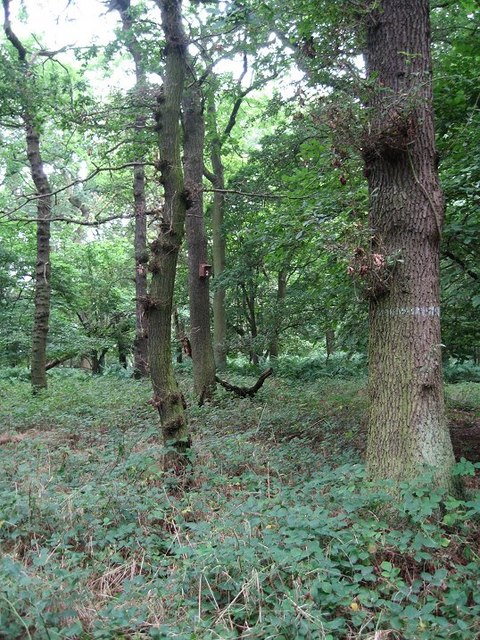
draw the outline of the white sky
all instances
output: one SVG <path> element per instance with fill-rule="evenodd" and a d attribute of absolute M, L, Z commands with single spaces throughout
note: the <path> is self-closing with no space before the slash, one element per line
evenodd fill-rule
<path fill-rule="evenodd" d="M 104 45 L 112 40 L 114 28 L 118 23 L 118 16 L 116 12 L 107 12 L 106 5 L 99 0 L 84 0 L 73 2 L 69 4 L 68 0 L 23 0 L 28 17 L 28 24 L 22 24 L 18 18 L 18 12 L 21 4 L 19 0 L 13 0 L 11 8 L 13 27 L 21 37 L 28 37 L 32 32 L 42 38 L 42 43 L 49 49 L 57 49 L 68 45 L 85 46 L 92 44 Z"/>
<path fill-rule="evenodd" d="M 120 25 L 117 11 L 108 12 L 106 4 L 99 0 L 74 0 L 70 3 L 66 0 L 12 0 L 11 11 L 12 28 L 23 40 L 33 35 L 37 37 L 44 48 L 48 50 L 57 50 L 67 47 L 88 47 L 93 44 L 104 47 L 115 39 L 114 31 Z M 121 68 L 111 63 L 107 78 L 101 78 L 99 71 L 87 72 L 89 81 L 95 88 L 97 94 L 106 96 L 110 90 L 115 88 L 130 89 L 134 84 L 133 66 L 124 61 Z M 59 60 L 63 60 L 75 66 L 73 51 L 67 51 L 57 56 Z M 26 23 L 19 18 L 22 3 L 26 10 L 27 18 Z"/>
<path fill-rule="evenodd" d="M 106 3 L 100 0 L 32 0 L 12 0 L 11 9 L 12 27 L 21 39 L 27 39 L 33 34 L 39 38 L 42 45 L 49 50 L 57 50 L 67 46 L 86 47 L 92 44 L 103 46 L 113 41 L 115 29 L 119 27 L 119 19 L 117 11 L 107 11 Z M 106 95 L 111 88 L 120 87 L 124 89 L 132 88 L 134 82 L 133 69 L 124 62 L 121 68 L 115 68 L 112 63 L 107 79 L 99 80 L 99 72 L 89 73 L 89 79 L 101 95 Z M 237 77 L 242 73 L 243 64 L 239 56 L 239 60 L 222 60 L 216 67 L 217 72 L 230 72 Z M 284 94 L 293 92 L 289 84 L 301 78 L 303 74 L 292 70 L 287 78 L 275 82 Z M 23 22 L 18 18 L 23 4 L 27 14 L 27 22 Z M 72 62 L 73 54 L 65 53 L 64 59 Z M 273 87 L 265 87 L 270 94 Z M 248 73 L 246 82 L 252 79 Z"/>

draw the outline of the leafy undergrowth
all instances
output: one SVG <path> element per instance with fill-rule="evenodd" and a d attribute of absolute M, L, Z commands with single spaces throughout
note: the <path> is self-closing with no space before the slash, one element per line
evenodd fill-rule
<path fill-rule="evenodd" d="M 364 436 L 360 426 L 367 405 L 363 382 L 332 380 L 294 385 L 273 378 L 253 400 L 237 400 L 220 391 L 216 404 L 190 410 L 196 455 L 194 473 L 187 487 L 158 471 L 157 418 L 148 401 L 150 393 L 147 383 L 105 377 L 100 379 L 55 374 L 46 396 L 32 398 L 27 382 L 0 381 L 2 436 L 0 498 L 0 637 L 9 639 L 110 638 L 246 639 L 415 640 L 449 639 L 470 640 L 480 634 L 479 493 L 470 493 L 463 502 L 445 497 L 421 485 L 403 487 L 403 495 L 393 504 L 385 488 L 366 482 L 358 455 Z M 450 390 L 451 406 L 475 409 L 476 387 Z M 464 460 L 458 473 L 475 474 L 475 465 Z"/>

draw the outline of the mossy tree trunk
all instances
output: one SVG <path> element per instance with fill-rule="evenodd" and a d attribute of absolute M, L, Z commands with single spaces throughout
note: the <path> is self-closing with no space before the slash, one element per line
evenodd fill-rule
<path fill-rule="evenodd" d="M 369 322 L 370 405 L 367 462 L 369 475 L 374 478 L 389 478 L 399 482 L 429 471 L 433 472 L 436 484 L 453 490 L 452 469 L 454 458 L 445 416 L 442 379 L 439 295 L 439 245 L 443 211 L 443 200 L 437 172 L 432 107 L 429 8 L 428 0 L 384 0 L 369 17 L 366 58 L 368 76 L 374 81 L 369 105 L 370 119 L 365 136 L 363 151 L 370 198 L 371 256 L 366 288 L 370 301 Z"/>
<path fill-rule="evenodd" d="M 50 222 L 52 203 L 51 191 L 48 179 L 44 170 L 40 147 L 40 138 L 39 134 L 31 122 L 30 118 L 26 117 L 25 122 L 27 145 L 27 152 L 32 178 L 39 196 L 37 203 L 36 260 L 34 318 L 32 337 L 31 375 L 32 388 L 34 392 L 47 386 L 46 366 L 47 362 L 47 342 L 49 327 L 51 289 L 50 282 Z"/>
<path fill-rule="evenodd" d="M 210 325 L 210 302 L 209 291 L 210 269 L 204 266 L 208 264 L 208 249 L 204 223 L 203 206 L 203 157 L 205 134 L 205 127 L 201 92 L 197 84 L 193 83 L 185 94 L 183 104 L 185 193 L 187 203 L 186 218 L 186 228 L 188 252 L 188 271 L 191 338 L 194 384 L 196 394 L 203 399 L 211 398 L 215 390 L 215 364 Z"/>
<path fill-rule="evenodd" d="M 28 91 L 26 91 L 27 97 L 22 116 L 26 139 L 27 155 L 32 179 L 36 189 L 37 213 L 35 285 L 34 317 L 32 334 L 31 379 L 33 392 L 47 388 L 47 375 L 46 371 L 47 359 L 46 355 L 49 326 L 51 290 L 50 281 L 50 223 L 52 204 L 52 199 L 50 185 L 44 168 L 40 145 L 40 134 L 34 118 L 34 106 L 29 104 Z M 3 0 L 4 16 L 4 33 L 17 52 L 19 63 L 19 73 L 23 74 L 26 83 L 34 83 L 34 77 L 27 59 L 28 52 L 11 27 L 10 16 L 10 0 Z"/>
<path fill-rule="evenodd" d="M 150 291 L 147 301 L 149 326 L 148 338 L 150 371 L 154 395 L 153 402 L 160 416 L 163 444 L 168 448 L 163 460 L 164 468 L 178 470 L 185 466 L 190 445 L 190 439 L 185 412 L 185 403 L 176 381 L 173 369 L 171 347 L 171 323 L 174 287 L 178 255 L 184 233 L 186 206 L 181 158 L 181 140 L 180 113 L 185 81 L 187 44 L 182 22 L 180 0 L 156 0 L 162 14 L 162 25 L 166 41 L 165 54 L 164 85 L 158 99 L 157 121 L 159 136 L 159 163 L 164 191 L 163 219 L 160 224 L 158 236 L 151 246 L 152 256 L 149 265 L 152 275 Z"/>

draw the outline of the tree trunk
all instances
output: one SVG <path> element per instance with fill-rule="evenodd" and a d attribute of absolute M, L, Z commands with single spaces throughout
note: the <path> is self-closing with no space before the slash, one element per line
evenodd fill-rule
<path fill-rule="evenodd" d="M 256 351 L 256 346 L 255 342 L 258 335 L 258 330 L 256 314 L 256 302 L 255 289 L 253 285 L 246 286 L 245 284 L 241 284 L 241 288 L 243 293 L 243 304 L 246 318 L 249 326 L 251 342 L 249 358 L 250 362 L 255 365 L 259 365 L 259 357 Z"/>
<path fill-rule="evenodd" d="M 29 116 L 25 116 L 25 123 L 27 146 L 27 153 L 33 179 L 39 198 L 37 202 L 36 263 L 35 284 L 34 320 L 32 338 L 31 376 L 32 388 L 34 392 L 47 387 L 47 378 L 46 369 L 47 359 L 46 355 L 49 326 L 51 288 L 50 283 L 50 220 L 52 204 L 51 192 L 48 179 L 43 167 L 43 162 L 40 150 L 40 136 L 32 124 Z"/>
<path fill-rule="evenodd" d="M 97 351 L 92 352 L 91 357 L 91 369 L 92 375 L 102 375 L 104 371 L 105 365 L 105 356 L 107 351 L 106 349 L 99 352 Z"/>
<path fill-rule="evenodd" d="M 283 310 L 282 306 L 286 296 L 287 275 L 285 270 L 280 270 L 278 274 L 277 287 L 277 294 L 275 315 L 273 319 L 273 323 L 274 325 L 272 338 L 270 342 L 269 351 L 270 358 L 274 359 L 278 358 L 279 352 L 279 338 L 283 314 Z"/>
<path fill-rule="evenodd" d="M 27 155 L 33 181 L 36 189 L 37 207 L 36 257 L 34 319 L 32 337 L 31 374 L 32 389 L 34 393 L 39 390 L 47 387 L 46 363 L 47 365 L 46 351 L 49 326 L 51 288 L 50 283 L 50 221 L 52 205 L 51 191 L 48 179 L 43 166 L 43 161 L 40 149 L 40 135 L 34 124 L 34 118 L 28 106 L 24 106 L 23 117 L 26 139 Z M 29 65 L 27 59 L 27 51 L 11 27 L 10 18 L 10 0 L 3 0 L 4 16 L 4 33 L 17 52 L 21 70 L 25 75 L 27 82 L 34 81 L 34 76 L 29 71 Z"/>
<path fill-rule="evenodd" d="M 71 205 L 79 210 L 83 219 L 88 222 L 90 218 L 90 211 L 86 204 L 82 201 L 80 197 L 72 193 L 69 198 L 69 201 Z M 84 244 L 86 237 L 85 226 L 79 225 L 74 233 L 74 242 L 77 244 Z"/>
<path fill-rule="evenodd" d="M 128 359 L 129 345 L 125 341 L 123 335 L 118 341 L 117 345 L 118 351 L 119 364 L 126 370 L 128 366 Z"/>
<path fill-rule="evenodd" d="M 209 290 L 210 268 L 205 266 L 208 262 L 208 251 L 204 225 L 203 208 L 203 155 L 205 134 L 203 110 L 200 90 L 195 84 L 185 94 L 183 102 L 184 108 L 184 130 L 185 134 L 184 147 L 185 192 L 187 204 L 186 217 L 186 228 L 188 251 L 188 270 L 190 313 L 191 339 L 194 383 L 195 393 L 205 399 L 211 398 L 215 390 L 215 366 L 210 327 L 210 305 Z"/>
<path fill-rule="evenodd" d="M 181 470 L 187 463 L 187 453 L 191 444 L 185 412 L 185 404 L 174 375 L 171 350 L 171 321 L 175 278 L 178 255 L 184 233 L 186 203 L 181 162 L 180 111 L 185 81 L 187 44 L 182 24 L 180 0 L 156 0 L 162 15 L 162 25 L 166 41 L 165 56 L 164 85 L 158 99 L 157 121 L 159 137 L 159 165 L 161 172 L 161 181 L 164 187 L 164 208 L 158 236 L 151 246 L 152 256 L 149 266 L 152 273 L 150 293 L 147 300 L 149 315 L 149 332 L 148 336 L 150 372 L 154 394 L 153 402 L 160 415 L 163 443 L 167 450 L 164 456 L 163 465 L 165 469 Z"/>
<path fill-rule="evenodd" d="M 366 281 L 366 291 L 370 299 L 369 321 L 370 406 L 367 457 L 368 474 L 374 478 L 390 478 L 396 481 L 412 478 L 427 471 L 433 472 L 436 484 L 453 490 L 452 469 L 454 458 L 445 416 L 442 381 L 439 294 L 439 244 L 443 210 L 443 200 L 436 169 L 436 159 L 432 113 L 430 39 L 428 0 L 383 0 L 380 8 L 369 15 L 367 47 L 367 73 L 376 80 L 369 105 L 370 121 L 363 148 L 370 197 L 369 216 L 373 237 Z"/>
<path fill-rule="evenodd" d="M 134 244 L 135 256 L 136 328 L 133 351 L 134 357 L 134 378 L 140 378 L 148 376 L 148 336 L 147 315 L 145 311 L 145 302 L 147 298 L 147 270 L 146 266 L 147 258 L 146 236 L 145 193 L 145 173 L 143 165 L 135 167 L 133 184 L 135 219 L 135 229 Z M 136 121 L 136 127 L 140 124 Z"/>
<path fill-rule="evenodd" d="M 133 190 L 135 221 L 134 244 L 135 259 L 136 327 L 133 349 L 134 362 L 133 373 L 135 378 L 147 377 L 148 373 L 148 339 L 147 316 L 145 312 L 145 303 L 147 296 L 147 269 L 148 255 L 146 243 L 147 228 L 146 223 L 145 186 L 145 174 L 144 165 L 139 161 L 133 172 Z M 138 98 L 147 84 L 141 49 L 133 31 L 133 20 L 131 15 L 130 0 L 123 0 L 115 5 L 121 16 L 123 30 L 126 37 L 126 46 L 134 61 L 136 78 L 135 89 Z M 146 123 L 145 115 L 139 114 L 135 119 L 134 127 L 135 135 L 135 146 L 141 145 L 141 139 Z M 142 158 L 144 153 L 137 153 L 137 158 Z"/>
<path fill-rule="evenodd" d="M 213 170 L 212 181 L 213 187 L 218 190 L 214 192 L 212 206 L 212 248 L 214 277 L 220 278 L 226 267 L 226 245 L 224 233 L 225 199 L 225 186 L 224 169 L 221 151 L 222 146 L 217 127 L 217 118 L 214 97 L 211 96 L 208 109 L 210 117 L 212 135 L 210 156 Z M 227 368 L 227 328 L 225 302 L 226 294 L 224 286 L 216 286 L 213 295 L 213 345 L 216 368 L 221 372 Z"/>
<path fill-rule="evenodd" d="M 325 333 L 326 356 L 326 361 L 328 362 L 330 358 L 335 352 L 335 331 L 332 329 L 327 329 Z"/>

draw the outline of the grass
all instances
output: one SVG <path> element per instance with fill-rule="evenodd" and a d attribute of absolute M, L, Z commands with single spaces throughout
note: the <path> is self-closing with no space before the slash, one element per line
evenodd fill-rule
<path fill-rule="evenodd" d="M 148 383 L 111 377 L 96 378 L 59 372 L 52 376 L 48 393 L 32 398 L 27 382 L 0 380 L 0 453 L 3 474 L 0 484 L 0 637 L 10 639 L 109 639 L 176 638 L 185 640 L 221 638 L 387 640 L 473 639 L 480 633 L 479 496 L 473 493 L 463 502 L 449 499 L 421 484 L 403 487 L 403 498 L 394 505 L 383 487 L 366 482 L 362 466 L 366 397 L 364 380 L 291 381 L 272 378 L 253 400 L 238 400 L 220 390 L 215 404 L 198 408 L 190 397 L 190 416 L 196 456 L 192 485 L 186 490 L 158 471 L 157 418 L 148 401 L 151 394 Z M 451 411 L 479 412 L 479 384 L 465 383 L 447 388 Z M 475 474 L 474 464 L 463 462 L 458 473 Z M 186 373 L 181 380 L 188 397 L 189 381 Z"/>

